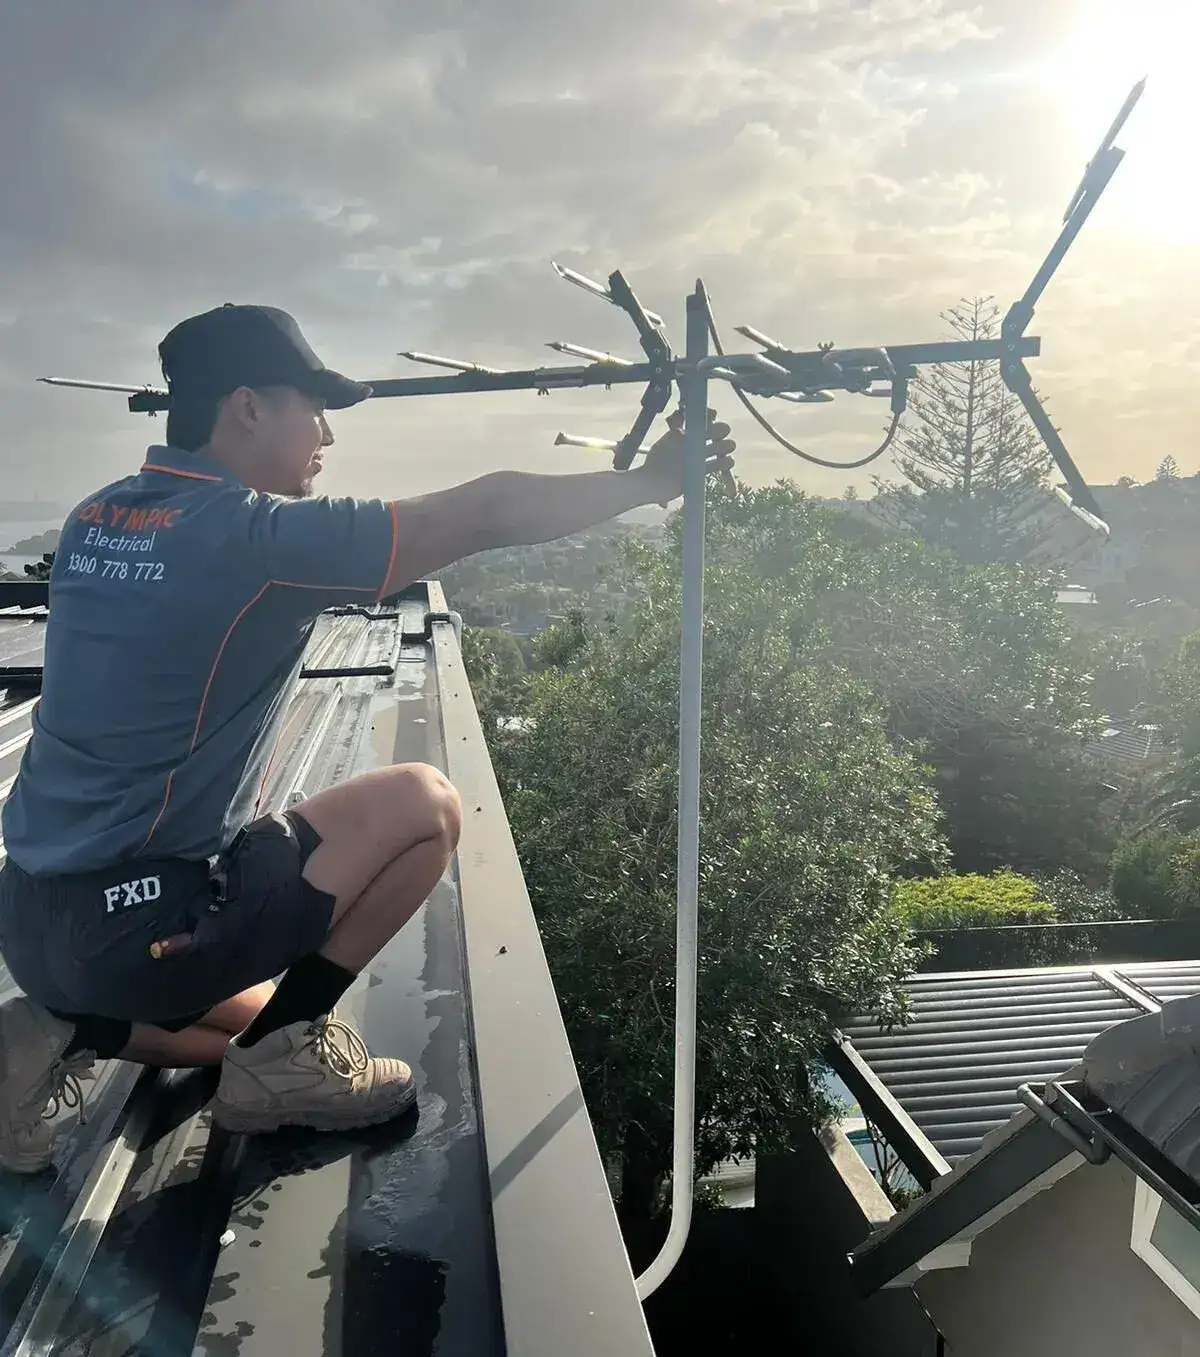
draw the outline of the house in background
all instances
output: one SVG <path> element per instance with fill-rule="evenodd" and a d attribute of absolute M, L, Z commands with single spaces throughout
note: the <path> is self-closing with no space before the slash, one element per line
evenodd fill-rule
<path fill-rule="evenodd" d="M 1200 1184 L 1194 1176 L 1200 1139 L 1200 1061 L 1176 1061 L 1138 1082 L 1118 1114 L 1081 1080 L 1081 1062 L 1095 1038 L 1116 1025 L 1157 1014 L 1163 1003 L 1200 991 L 1200 961 L 918 976 L 911 984 L 912 1022 L 888 1033 L 866 1018 L 847 1025 L 833 1063 L 869 1117 L 926 1191 L 898 1212 L 873 1182 L 864 1182 L 832 1127 L 820 1140 L 823 1175 L 810 1161 L 802 1175 L 818 1187 L 834 1233 L 859 1235 L 848 1250 L 846 1303 L 860 1306 L 859 1352 L 870 1352 L 868 1334 L 890 1322 L 894 1357 L 950 1354 L 954 1357 L 1179 1356 L 1200 1352 Z M 759 1202 L 771 1178 L 786 1195 L 787 1165 L 760 1165 Z"/>

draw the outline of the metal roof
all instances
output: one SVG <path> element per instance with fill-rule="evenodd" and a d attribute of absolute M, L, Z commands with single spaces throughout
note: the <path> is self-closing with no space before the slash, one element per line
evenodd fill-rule
<path fill-rule="evenodd" d="M 1014 971 L 964 972 L 922 976 L 910 984 L 913 1022 L 888 1034 L 866 1018 L 847 1025 L 832 1062 L 928 1191 L 852 1251 L 852 1270 L 863 1292 L 911 1280 L 922 1259 L 948 1240 L 969 1238 L 984 1220 L 1060 1170 L 1072 1150 L 1082 1145 L 1093 1163 L 1114 1153 L 1191 1220 L 1200 1223 L 1194 1114 L 1199 1086 L 1194 1061 L 1175 1061 L 1132 1087 L 1132 1097 L 1118 1110 L 1078 1080 L 1079 1062 L 1093 1036 L 1129 1018 L 1152 1022 L 1160 1004 L 1200 991 L 1200 961 L 1176 961 Z"/>
<path fill-rule="evenodd" d="M 1087 744 L 1085 751 L 1088 755 L 1125 760 L 1141 761 L 1166 752 L 1166 745 L 1157 726 L 1123 725 L 1114 723 L 1109 725 L 1099 737 Z"/>
<path fill-rule="evenodd" d="M 47 613 L 45 606 L 40 604 L 25 605 L 0 606 L 0 671 L 8 671 L 42 664 Z"/>
<path fill-rule="evenodd" d="M 1123 964 L 1118 968 L 1121 975 L 1131 983 L 1139 987 L 1160 1004 L 1173 999 L 1200 992 L 1200 961 L 1174 961 L 1157 963 Z"/>
<path fill-rule="evenodd" d="M 909 982 L 912 1021 L 885 1033 L 873 1019 L 859 1018 L 842 1027 L 851 1058 L 838 1064 L 838 1071 L 860 1099 L 865 1091 L 877 1118 L 881 1097 L 915 1130 L 931 1163 L 940 1156 L 951 1165 L 976 1152 L 987 1134 L 1004 1125 L 1021 1106 L 1016 1091 L 1021 1084 L 1058 1079 L 1077 1064 L 1090 1040 L 1109 1026 L 1155 1009 L 1164 998 L 1200 991 L 1200 961 L 919 975 Z"/>
<path fill-rule="evenodd" d="M 121 1350 L 176 1357 L 201 1351 L 307 1355 L 392 1350 L 544 1357 L 568 1350 L 580 1357 L 651 1356 L 652 1348 L 501 800 L 455 639 L 439 587 L 420 585 L 389 609 L 321 617 L 306 653 L 307 671 L 292 699 L 264 802 L 272 808 L 381 764 L 419 759 L 443 768 L 459 788 L 468 811 L 457 861 L 419 914 L 379 953 L 339 1005 L 376 1052 L 410 1059 L 419 1083 L 417 1113 L 362 1133 L 231 1137 L 211 1130 L 205 1106 L 215 1086 L 215 1071 L 145 1071 L 121 1061 L 104 1062 L 89 1090 L 87 1122 L 65 1110 L 51 1172 L 5 1186 L 0 1254 L 0 1345 L 15 1357 Z M 0 797 L 17 771 L 36 698 L 0 694 Z M 0 1000 L 16 991 L 0 968 Z M 370 675 L 328 671 L 375 666 Z"/>

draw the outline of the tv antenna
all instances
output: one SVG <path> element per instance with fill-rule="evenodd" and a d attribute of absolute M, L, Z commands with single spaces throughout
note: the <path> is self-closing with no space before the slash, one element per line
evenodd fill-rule
<path fill-rule="evenodd" d="M 617 441 L 559 433 L 557 444 L 612 450 L 614 468 L 625 471 L 644 449 L 643 440 L 678 388 L 684 419 L 685 461 L 680 672 L 676 1018 L 672 1214 L 669 1233 L 658 1255 L 636 1282 L 643 1300 L 661 1285 L 680 1257 L 690 1228 L 693 1188 L 702 643 L 706 451 L 709 382 L 726 381 L 760 426 L 789 451 L 821 466 L 850 469 L 868 464 L 888 450 L 906 407 L 909 384 L 926 365 L 973 361 L 998 361 L 1004 384 L 1019 398 L 1065 480 L 1054 492 L 1083 521 L 1102 534 L 1110 533 L 1103 514 L 1034 389 L 1024 360 L 1040 355 L 1041 339 L 1026 334 L 1038 301 L 1125 156 L 1114 141 L 1145 90 L 1145 78 L 1134 85 L 1068 203 L 1059 234 L 1023 295 L 1008 308 L 998 338 L 852 348 L 824 344 L 809 352 L 792 349 L 746 324 L 736 330 L 758 348 L 752 353 L 725 353 L 702 280 L 687 297 L 684 355 L 671 351 L 662 317 L 644 307 L 620 270 L 601 283 L 556 262 L 559 277 L 625 312 L 634 326 L 643 357 L 637 362 L 561 340 L 550 348 L 585 360 L 582 364 L 511 370 L 411 351 L 400 356 L 453 371 L 448 375 L 372 380 L 372 399 L 525 390 L 541 393 L 574 388 L 644 385 L 641 407 L 630 431 Z M 803 404 L 829 402 L 837 392 L 889 400 L 891 417 L 882 445 L 855 461 L 835 462 L 813 456 L 787 441 L 755 406 L 750 398 Z M 170 393 L 156 388 L 42 377 L 48 384 L 127 393 L 129 411 L 152 414 L 169 409 Z"/>

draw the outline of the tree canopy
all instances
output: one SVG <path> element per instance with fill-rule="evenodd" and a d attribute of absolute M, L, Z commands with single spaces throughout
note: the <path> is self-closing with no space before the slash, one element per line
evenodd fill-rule
<path fill-rule="evenodd" d="M 788 483 L 761 490 L 710 488 L 706 590 L 701 892 L 699 1168 L 770 1142 L 801 1117 L 820 1118 L 824 1094 L 812 1075 L 833 1024 L 850 1012 L 901 1013 L 903 979 L 914 963 L 905 922 L 891 902 L 895 877 L 938 873 L 952 860 L 963 872 L 1017 865 L 1051 835 L 1088 853 L 1090 792 L 1071 783 L 1075 753 L 1092 727 L 1087 684 L 1049 581 L 1019 566 L 975 566 L 919 542 L 889 539 L 845 512 L 822 509 Z M 494 758 L 601 1145 L 622 1164 L 624 1210 L 644 1213 L 669 1159 L 674 940 L 680 523 L 669 524 L 664 550 L 632 546 L 622 589 L 631 602 L 620 616 L 598 623 L 578 611 L 539 637 L 518 698 L 522 720 L 492 730 Z"/>
<path fill-rule="evenodd" d="M 1047 481 L 1052 459 L 1016 396 L 1004 384 L 995 360 L 940 363 L 921 373 L 912 385 L 908 416 L 897 441 L 896 462 L 908 485 L 879 483 L 873 509 L 882 520 L 972 562 L 1029 560 L 1047 535 Z M 994 340 L 999 334 L 999 310 L 990 299 L 978 298 L 962 302 L 942 315 L 954 339 L 966 341 Z"/>
<path fill-rule="evenodd" d="M 912 965 L 904 926 L 889 909 L 891 874 L 943 860 L 935 804 L 917 759 L 888 740 L 883 707 L 865 685 L 833 666 L 796 665 L 784 635 L 771 625 L 779 603 L 771 585 L 717 566 L 710 574 L 706 641 L 702 818 L 698 1154 L 701 1170 L 781 1134 L 793 1115 L 819 1116 L 826 1106 L 810 1075 L 836 1018 L 870 1008 L 898 1017 L 901 979 Z M 676 821 L 677 583 L 672 559 L 657 563 L 648 597 L 622 628 L 593 632 L 566 669 L 547 669 L 531 677 L 523 726 L 497 735 L 495 762 L 601 1145 L 622 1161 L 624 1211 L 644 1215 L 670 1155 Z"/>

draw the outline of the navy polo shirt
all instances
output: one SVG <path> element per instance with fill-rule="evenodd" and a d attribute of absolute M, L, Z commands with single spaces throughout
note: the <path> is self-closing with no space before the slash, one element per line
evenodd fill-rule
<path fill-rule="evenodd" d="M 307 642 L 320 611 L 332 605 L 380 599 L 396 553 L 397 519 L 394 501 L 322 497 L 292 499 L 255 492 L 217 464 L 173 448 L 155 445 L 138 473 L 102 489 L 75 508 L 66 520 L 51 576 L 42 694 L 15 785 L 2 811 L 3 843 L 16 866 L 33 875 L 85 872 L 139 857 L 207 858 L 223 850 L 254 814 Z"/>

